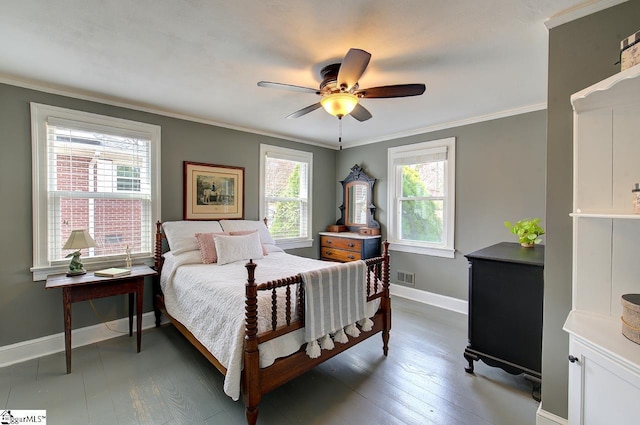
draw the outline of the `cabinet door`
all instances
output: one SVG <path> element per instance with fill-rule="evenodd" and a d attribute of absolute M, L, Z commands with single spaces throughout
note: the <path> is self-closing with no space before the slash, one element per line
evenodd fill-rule
<path fill-rule="evenodd" d="M 632 371 L 610 358 L 603 355 L 586 345 L 570 338 L 570 354 L 578 359 L 569 366 L 569 424 L 574 425 L 590 425 L 613 424 L 619 425 L 636 424 L 640 422 L 638 411 L 638 400 L 640 400 L 640 376 L 637 371 Z"/>

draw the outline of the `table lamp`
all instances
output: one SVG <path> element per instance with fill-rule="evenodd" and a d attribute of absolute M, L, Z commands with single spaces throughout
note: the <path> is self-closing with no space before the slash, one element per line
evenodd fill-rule
<path fill-rule="evenodd" d="M 65 256 L 65 258 L 73 257 L 69 265 L 69 270 L 66 275 L 69 276 L 74 276 L 86 274 L 86 272 L 83 267 L 80 257 L 81 253 L 80 250 L 86 248 L 95 247 L 96 243 L 87 230 L 83 229 L 79 230 L 72 230 L 71 234 L 62 249 L 74 249 L 75 251 Z"/>

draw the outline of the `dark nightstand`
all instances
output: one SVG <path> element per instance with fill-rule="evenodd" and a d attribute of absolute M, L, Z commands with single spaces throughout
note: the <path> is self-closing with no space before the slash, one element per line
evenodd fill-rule
<path fill-rule="evenodd" d="M 63 303 L 66 359 L 67 373 L 71 373 L 71 334 L 72 312 L 71 303 L 116 295 L 129 294 L 129 336 L 133 335 L 133 315 L 134 295 L 136 299 L 137 337 L 137 353 L 141 348 L 141 334 L 144 280 L 145 276 L 152 276 L 158 273 L 146 265 L 140 265 L 131 267 L 131 274 L 118 277 L 99 277 L 90 272 L 84 275 L 68 277 L 64 274 L 49 276 L 46 281 L 46 289 L 62 288 L 63 292 Z"/>

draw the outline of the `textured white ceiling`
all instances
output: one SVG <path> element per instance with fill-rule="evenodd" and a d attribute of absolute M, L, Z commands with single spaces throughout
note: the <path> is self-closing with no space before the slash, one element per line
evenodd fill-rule
<path fill-rule="evenodd" d="M 362 103 L 374 116 L 363 123 L 347 116 L 343 121 L 343 142 L 346 147 L 416 133 L 448 123 L 468 121 L 475 118 L 543 108 L 546 102 L 547 60 L 547 33 L 544 20 L 582 2 L 578 0 L 304 0 L 296 1 L 274 0 L 170 0 L 70 0 L 60 1 L 23 0 L 3 2 L 0 17 L 0 73 L 2 77 L 190 117 L 229 127 L 327 146 L 337 146 L 338 120 L 320 109 L 292 121 L 284 117 L 319 100 L 317 95 L 257 87 L 256 82 L 265 80 L 316 88 L 320 82 L 319 70 L 327 64 L 339 61 L 352 46 L 372 53 L 371 63 L 360 80 L 360 88 L 403 83 L 426 83 L 427 89 L 423 96 L 394 99 L 362 99 Z"/>

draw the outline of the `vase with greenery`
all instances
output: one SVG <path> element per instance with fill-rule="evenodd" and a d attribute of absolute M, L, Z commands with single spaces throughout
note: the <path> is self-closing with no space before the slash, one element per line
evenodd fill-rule
<path fill-rule="evenodd" d="M 503 223 L 510 231 L 512 233 L 517 236 L 521 245 L 525 247 L 532 247 L 536 244 L 540 244 L 541 240 L 540 236 L 546 233 L 544 230 L 539 224 L 541 220 L 540 218 L 526 219 L 522 219 L 514 223 L 507 221 Z"/>

